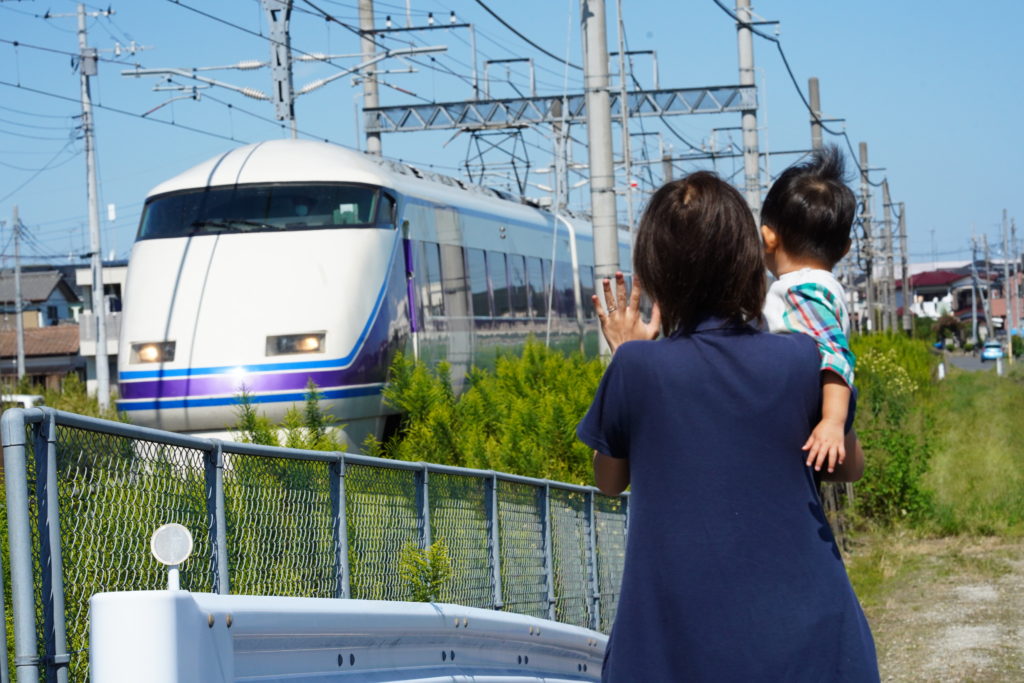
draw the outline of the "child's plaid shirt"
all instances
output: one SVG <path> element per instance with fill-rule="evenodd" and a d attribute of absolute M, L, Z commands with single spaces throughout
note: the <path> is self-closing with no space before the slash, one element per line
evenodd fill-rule
<path fill-rule="evenodd" d="M 773 332 L 807 334 L 816 340 L 821 358 L 821 369 L 831 371 L 840 376 L 849 387 L 853 389 L 855 357 L 850 348 L 848 337 L 849 329 L 849 314 L 845 304 L 845 294 L 841 285 L 830 272 L 818 269 L 804 268 L 783 275 L 771 285 L 765 303 L 764 314 L 769 330 Z"/>

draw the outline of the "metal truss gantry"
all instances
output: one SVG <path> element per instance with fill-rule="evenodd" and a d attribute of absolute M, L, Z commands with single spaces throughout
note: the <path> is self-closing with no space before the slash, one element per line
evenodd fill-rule
<path fill-rule="evenodd" d="M 577 93 L 566 96 L 555 95 L 536 97 L 466 101 L 366 108 L 366 131 L 381 133 L 408 132 L 451 129 L 470 130 L 497 129 L 535 124 L 586 123 L 585 94 Z M 714 86 L 710 87 L 675 89 L 641 90 L 625 93 L 629 117 L 697 114 L 713 114 L 748 111 L 757 108 L 756 86 Z M 613 91 L 609 96 L 612 116 L 620 115 L 621 95 Z"/>

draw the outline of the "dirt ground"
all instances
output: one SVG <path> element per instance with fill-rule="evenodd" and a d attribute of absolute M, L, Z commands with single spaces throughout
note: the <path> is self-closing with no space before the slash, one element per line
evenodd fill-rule
<path fill-rule="evenodd" d="M 1024 540 L 964 538 L 933 539 L 877 538 L 858 543 L 849 556 L 851 571 L 875 637 L 883 681 L 900 682 L 983 682 L 1024 681 Z"/>

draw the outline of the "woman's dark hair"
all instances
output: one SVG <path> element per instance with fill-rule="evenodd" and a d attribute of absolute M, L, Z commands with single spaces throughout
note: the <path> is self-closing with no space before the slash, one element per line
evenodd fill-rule
<path fill-rule="evenodd" d="M 701 171 L 664 185 L 653 195 L 640 220 L 634 247 L 634 272 L 644 289 L 659 306 L 665 335 L 680 331 L 690 334 L 703 319 L 714 316 L 741 323 L 759 318 L 766 292 L 766 280 L 763 250 L 751 211 L 738 191 L 711 172 Z"/>
<path fill-rule="evenodd" d="M 795 256 L 812 257 L 833 266 L 842 258 L 848 248 L 851 228 L 857 203 L 853 193 L 844 181 L 844 156 L 835 145 L 829 145 L 815 151 L 810 160 L 786 169 L 775 182 L 766 196 L 761 213 L 761 222 L 776 232 L 785 251 Z"/>

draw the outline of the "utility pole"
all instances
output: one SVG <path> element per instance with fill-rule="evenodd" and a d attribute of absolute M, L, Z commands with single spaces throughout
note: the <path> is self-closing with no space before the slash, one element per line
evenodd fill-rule
<path fill-rule="evenodd" d="M 972 229 L 972 239 L 971 237 L 972 251 L 971 269 L 972 275 L 972 290 L 971 294 L 972 304 L 972 341 L 975 346 L 978 342 L 977 300 L 979 284 L 976 264 L 977 262 L 977 241 Z"/>
<path fill-rule="evenodd" d="M 818 77 L 810 77 L 808 84 L 809 101 L 811 110 L 811 137 L 812 149 L 821 149 L 823 144 L 822 137 L 820 97 L 819 82 Z"/>
<path fill-rule="evenodd" d="M 607 47 L 605 5 L 604 0 L 581 0 L 581 16 L 584 58 L 584 88 L 586 105 L 592 218 L 595 259 L 595 281 L 600 282 L 605 278 L 613 278 L 619 267 L 616 198 L 614 188 L 614 175 Z M 610 354 L 605 342 L 601 341 L 602 357 Z"/>
<path fill-rule="evenodd" d="M 743 141 L 744 170 L 745 178 L 745 192 L 748 204 L 754 214 L 755 221 L 759 223 L 761 205 L 759 167 L 759 153 L 756 100 L 751 107 L 742 111 L 741 122 Z M 737 28 L 738 34 L 739 80 L 741 86 L 755 86 L 755 79 L 750 0 L 736 0 Z"/>
<path fill-rule="evenodd" d="M 90 93 L 89 77 L 97 74 L 97 50 L 87 46 L 86 16 L 108 15 L 110 11 L 87 13 L 84 4 L 78 4 L 77 9 L 78 29 L 77 33 L 80 51 L 80 63 L 82 114 L 82 122 L 87 170 L 87 186 L 92 278 L 92 306 L 96 327 L 96 360 L 97 398 L 100 409 L 104 412 L 109 409 L 110 389 L 102 265 L 102 252 L 98 198 L 94 135 L 94 126 Z"/>
<path fill-rule="evenodd" d="M 626 80 L 626 70 L 627 64 L 626 57 L 624 28 L 622 16 L 622 0 L 616 0 L 618 53 L 619 69 L 621 128 L 623 163 L 625 184 L 624 191 L 627 207 L 627 225 L 632 239 L 634 228 L 634 220 L 631 137 L 629 131 L 628 86 Z"/>
<path fill-rule="evenodd" d="M 902 326 L 905 333 L 908 337 L 913 337 L 913 316 L 911 308 L 914 296 L 909 275 L 908 260 L 906 221 L 906 211 L 904 202 L 899 202 L 900 212 L 898 221 L 900 238 L 901 270 L 903 297 L 903 307 Z"/>
<path fill-rule="evenodd" d="M 362 58 L 364 62 L 374 59 L 375 51 L 374 17 L 373 0 L 359 0 L 358 6 L 360 29 Z M 365 71 L 363 78 L 363 105 L 364 113 L 367 109 L 379 107 L 379 98 L 378 83 L 375 69 L 370 68 Z M 369 155 L 381 156 L 382 152 L 380 132 L 373 131 L 367 121 L 366 130 L 366 150 Z"/>
<path fill-rule="evenodd" d="M 891 208 L 891 198 L 887 178 L 883 182 L 883 238 L 882 247 L 884 251 L 884 270 L 882 282 L 883 314 L 882 325 L 884 331 L 891 331 L 895 329 L 894 319 L 895 315 L 895 287 L 894 248 L 892 231 Z"/>
<path fill-rule="evenodd" d="M 15 267 L 15 304 L 16 326 L 17 362 L 17 375 L 19 382 L 25 377 L 25 358 L 23 312 L 23 302 L 21 286 L 20 241 L 21 226 L 18 206 L 14 205 L 12 213 L 12 219 Z"/>
<path fill-rule="evenodd" d="M 986 281 L 987 286 L 985 291 L 981 293 L 983 307 L 983 311 L 985 316 L 987 339 L 993 338 L 993 326 L 991 312 L 991 277 L 990 254 L 987 233 L 982 233 Z"/>
<path fill-rule="evenodd" d="M 661 160 L 662 167 L 663 183 L 667 183 L 672 181 L 674 176 L 671 149 L 662 151 Z"/>
<path fill-rule="evenodd" d="M 864 245 L 863 254 L 864 262 L 867 317 L 866 331 L 875 331 L 875 298 L 873 276 L 873 260 L 874 248 L 872 234 L 870 202 L 871 198 L 868 177 L 868 148 L 866 142 L 860 142 L 859 147 L 860 177 L 861 183 L 861 217 L 864 235 Z"/>
<path fill-rule="evenodd" d="M 1021 320 L 1019 307 L 1020 269 L 1022 259 L 1018 250 L 1016 232 L 1015 220 L 1011 218 L 1011 238 L 1012 246 L 1011 250 L 1014 258 L 1014 274 L 1013 293 L 1012 297 L 1015 326 L 1021 334 Z M 1011 343 L 1011 353 L 1012 351 L 1012 341 Z"/>
<path fill-rule="evenodd" d="M 271 53 L 270 65 L 274 86 L 271 96 L 275 106 L 276 119 L 290 122 L 291 138 L 297 138 L 297 127 L 294 106 L 295 97 L 292 74 L 290 36 L 289 24 L 293 5 L 292 0 L 261 0 L 262 7 L 268 14 L 270 34 L 269 40 Z"/>
<path fill-rule="evenodd" d="M 1010 332 L 1013 328 L 1013 320 L 1011 316 L 1010 294 L 1011 286 L 1009 266 L 1009 243 L 1007 217 L 1007 211 L 1004 207 L 1002 214 L 1002 221 L 1001 225 L 1003 248 L 1003 280 L 1004 320 L 1003 325 L 1004 335 L 1011 345 L 1008 351 L 1008 360 L 1011 365 L 1013 364 L 1012 344 Z"/>

